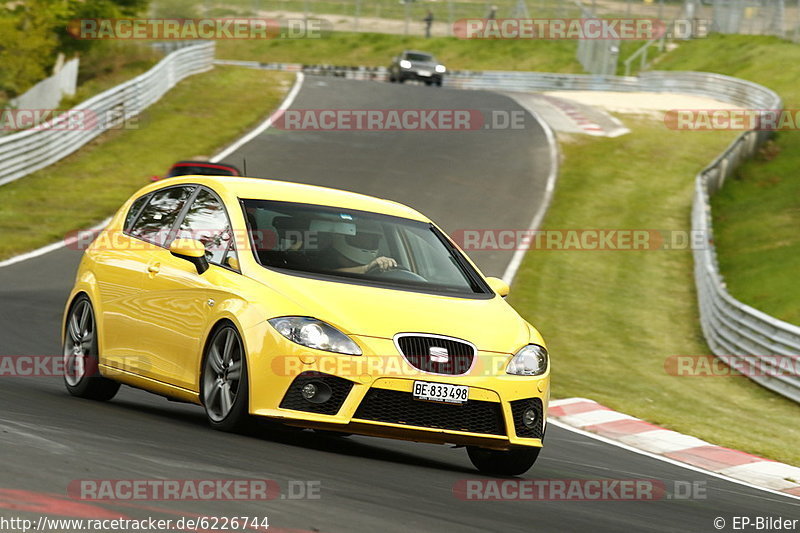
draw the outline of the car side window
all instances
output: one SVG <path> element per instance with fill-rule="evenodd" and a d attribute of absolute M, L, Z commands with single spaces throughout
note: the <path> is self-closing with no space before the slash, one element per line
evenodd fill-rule
<path fill-rule="evenodd" d="M 129 210 L 126 216 L 124 227 L 125 232 L 129 232 L 134 222 L 137 218 L 142 208 L 145 204 L 149 198 L 149 195 L 144 195 L 134 201 Z"/>
<path fill-rule="evenodd" d="M 194 190 L 195 186 L 181 186 L 168 188 L 154 192 L 148 203 L 130 229 L 130 235 L 160 246 L 164 246 L 179 215 Z"/>
<path fill-rule="evenodd" d="M 201 189 L 181 222 L 175 238 L 185 238 L 199 240 L 205 246 L 207 260 L 212 264 L 231 266 L 226 262 L 230 256 L 235 258 L 235 251 L 232 251 L 232 234 L 227 214 L 222 202 L 213 194 L 206 189 Z"/>

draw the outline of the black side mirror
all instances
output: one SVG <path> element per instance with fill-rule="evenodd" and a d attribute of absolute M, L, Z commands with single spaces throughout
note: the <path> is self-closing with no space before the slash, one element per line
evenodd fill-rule
<path fill-rule="evenodd" d="M 193 239 L 175 239 L 170 246 L 169 249 L 172 255 L 188 261 L 193 264 L 200 275 L 201 275 L 210 268 L 205 253 L 205 247 L 200 241 Z"/>

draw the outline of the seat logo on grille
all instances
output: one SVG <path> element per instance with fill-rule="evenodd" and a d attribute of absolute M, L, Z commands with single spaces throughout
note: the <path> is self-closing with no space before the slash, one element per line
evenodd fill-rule
<path fill-rule="evenodd" d="M 432 362 L 441 363 L 445 363 L 449 362 L 449 354 L 447 348 L 433 346 L 429 348 L 429 352 L 430 358 Z"/>

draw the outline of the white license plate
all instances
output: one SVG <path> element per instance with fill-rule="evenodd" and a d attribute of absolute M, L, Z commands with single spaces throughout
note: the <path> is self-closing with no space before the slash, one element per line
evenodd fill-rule
<path fill-rule="evenodd" d="M 413 386 L 413 395 L 414 399 L 449 403 L 456 403 L 460 404 L 468 401 L 469 390 L 468 386 L 435 383 L 420 381 L 414 381 Z"/>
<path fill-rule="evenodd" d="M 432 75 L 431 71 L 421 70 L 417 73 L 421 76 L 428 77 Z"/>

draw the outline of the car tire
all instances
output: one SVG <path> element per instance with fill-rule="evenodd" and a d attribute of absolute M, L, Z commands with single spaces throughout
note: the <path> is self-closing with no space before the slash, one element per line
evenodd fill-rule
<path fill-rule="evenodd" d="M 436 86 L 441 87 L 443 82 L 443 80 L 442 79 L 438 79 L 436 82 Z"/>
<path fill-rule="evenodd" d="M 405 81 L 406 80 L 402 77 L 398 77 L 397 79 L 398 83 L 403 84 Z"/>
<path fill-rule="evenodd" d="M 229 432 L 238 432 L 248 428 L 251 421 L 249 413 L 249 384 L 245 352 L 241 336 L 231 323 L 224 323 L 213 331 L 207 344 L 203 360 L 203 369 L 200 382 L 200 396 L 209 423 L 213 429 Z"/>
<path fill-rule="evenodd" d="M 497 450 L 468 446 L 467 449 L 468 455 L 472 463 L 480 472 L 488 475 L 509 476 L 521 475 L 526 472 L 532 467 L 539 455 L 541 448 L 535 447 L 516 448 L 508 450 Z"/>
<path fill-rule="evenodd" d="M 74 300 L 69 310 L 65 324 L 64 339 L 62 354 L 64 359 L 64 380 L 67 391 L 73 396 L 100 401 L 107 401 L 113 398 L 120 388 L 120 383 L 101 376 L 98 366 L 98 342 L 97 328 L 94 311 L 91 302 L 87 296 L 81 295 Z"/>

